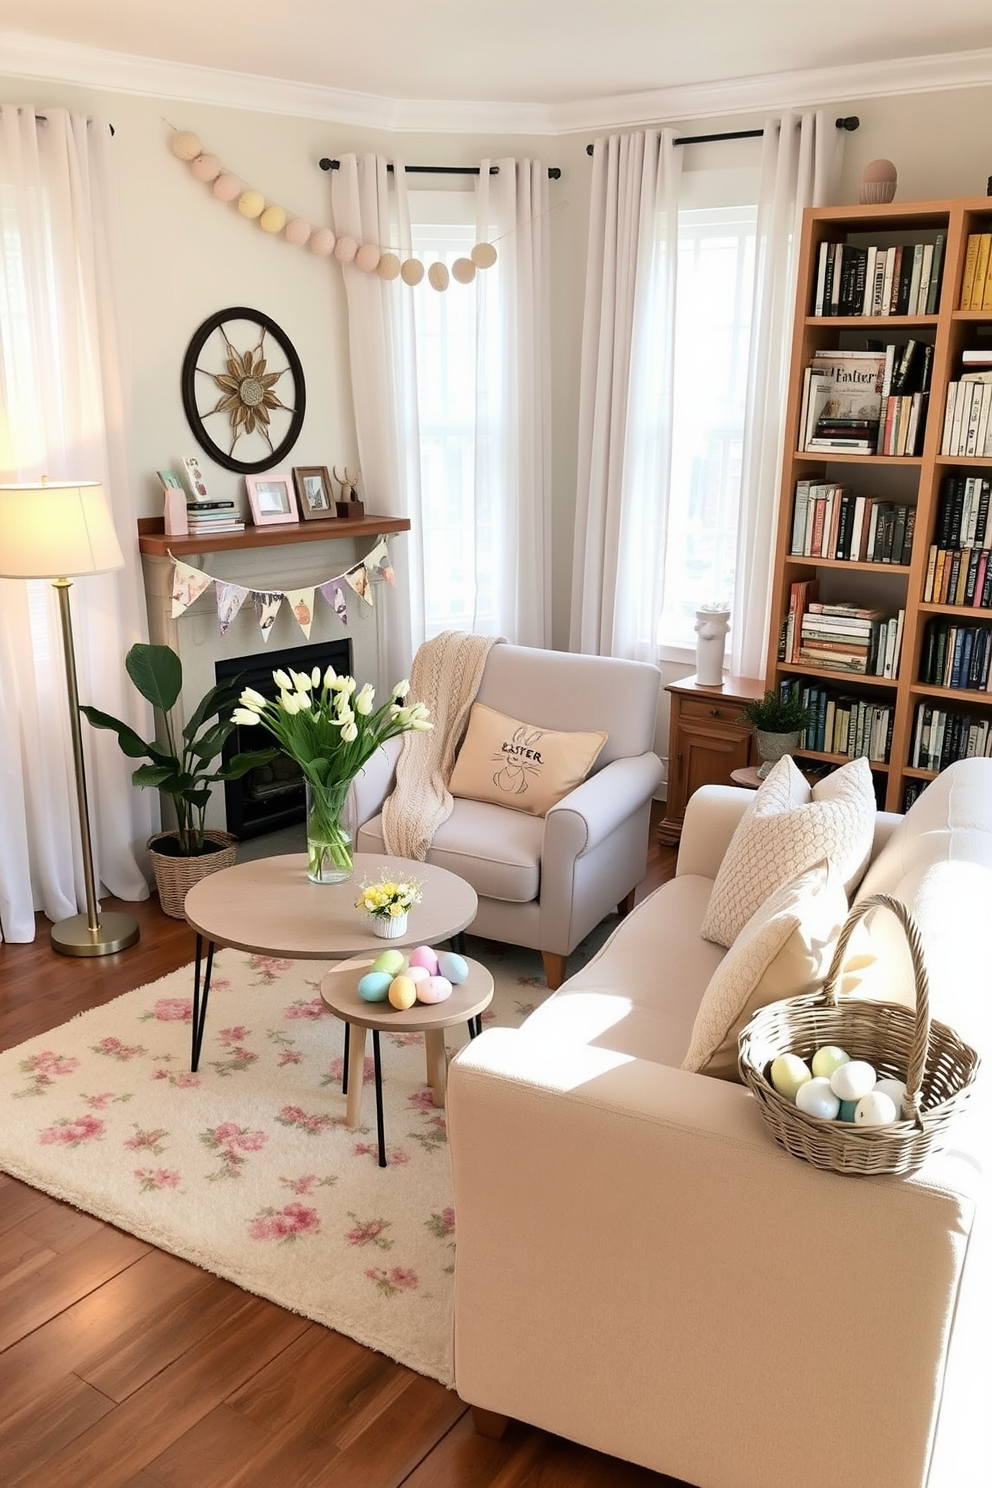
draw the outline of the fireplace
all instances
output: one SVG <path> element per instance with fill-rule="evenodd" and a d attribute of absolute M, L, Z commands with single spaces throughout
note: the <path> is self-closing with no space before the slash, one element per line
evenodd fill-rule
<path fill-rule="evenodd" d="M 296 763 L 281 753 L 267 766 L 252 771 L 239 780 L 223 782 L 227 829 L 244 841 L 304 821 L 305 811 L 303 775 Z M 323 671 L 329 664 L 340 674 L 352 673 L 351 642 L 345 638 L 278 651 L 217 660 L 214 667 L 218 684 L 238 677 L 243 686 L 250 686 L 264 696 L 275 697 L 278 691 L 273 680 L 273 671 L 281 669 L 309 673 L 316 665 Z M 262 748 L 274 742 L 265 729 L 235 727 L 225 742 L 222 759 L 227 760 L 237 753 Z"/>

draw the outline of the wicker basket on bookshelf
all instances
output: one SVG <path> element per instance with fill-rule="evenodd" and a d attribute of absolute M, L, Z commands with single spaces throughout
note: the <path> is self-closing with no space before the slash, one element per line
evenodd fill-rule
<path fill-rule="evenodd" d="M 757 1011 L 739 1038 L 739 1065 L 742 1077 L 756 1097 L 764 1120 L 784 1150 L 818 1167 L 846 1175 L 908 1174 L 916 1171 L 940 1145 L 947 1127 L 966 1102 L 980 1063 L 976 1051 L 961 1041 L 950 1027 L 930 1018 L 929 985 L 919 928 L 907 906 L 890 895 L 876 894 L 854 905 L 844 922 L 822 991 L 777 1002 Z M 871 1063 L 880 1078 L 896 1078 L 906 1083 L 905 1117 L 886 1126 L 874 1127 L 809 1116 L 776 1091 L 769 1078 L 770 1063 L 779 1055 L 792 1052 L 808 1063 L 817 1049 L 825 1045 L 839 1046 L 853 1058 Z M 870 910 L 884 906 L 898 918 L 908 941 L 915 979 L 915 1008 L 838 996 L 844 958 L 855 927 Z"/>

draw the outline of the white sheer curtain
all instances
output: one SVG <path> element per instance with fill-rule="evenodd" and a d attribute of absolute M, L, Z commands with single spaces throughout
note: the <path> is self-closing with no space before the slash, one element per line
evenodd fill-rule
<path fill-rule="evenodd" d="M 144 602 L 125 446 L 126 429 L 124 340 L 117 303 L 119 271 L 110 135 L 107 126 L 60 109 L 1 107 L 0 124 L 0 473 L 2 481 L 38 480 L 43 476 L 101 480 L 106 488 L 126 564 L 122 572 L 74 580 L 71 596 L 79 695 L 145 730 L 152 722 L 137 708 L 122 663 L 129 644 L 145 635 Z M 0 580 L 0 928 L 7 941 L 32 941 L 37 909 L 56 921 L 85 909 L 85 892 L 57 602 L 50 583 Z M 134 850 L 157 825 L 155 797 L 130 787 L 130 768 L 113 737 L 83 728 L 96 878 L 106 890 L 127 900 L 148 897 Z"/>
<path fill-rule="evenodd" d="M 673 146 L 674 132 L 649 130 L 596 142 L 594 158 L 581 376 L 580 440 L 570 642 L 573 649 L 657 661 L 658 621 L 662 608 L 669 502 L 681 150 Z M 782 444 L 796 267 L 795 254 L 802 208 L 827 202 L 836 182 L 841 147 L 832 115 L 791 113 L 765 121 L 763 142 L 752 326 L 744 423 L 745 430 L 733 606 L 732 670 L 739 675 L 762 676 L 765 662 L 773 537 Z"/>
<path fill-rule="evenodd" d="M 473 296 L 477 351 L 473 478 L 461 521 L 488 536 L 473 545 L 471 585 L 484 581 L 501 606 L 495 620 L 487 614 L 486 625 L 522 644 L 546 645 L 550 634 L 550 381 L 546 170 L 536 161 L 499 160 L 497 175 L 490 177 L 488 160 L 481 163 L 476 202 L 478 235 L 497 242 L 498 260 L 469 286 L 453 283 L 444 293 Z M 380 666 L 381 686 L 408 671 L 414 650 L 426 636 L 424 585 L 444 582 L 444 574 L 426 573 L 417 382 L 417 300 L 438 293 L 424 281 L 415 288 L 344 266 L 356 422 L 364 488 L 379 510 L 412 519 L 410 538 L 393 543 L 399 593 L 390 608 Z M 344 156 L 331 184 L 336 232 L 410 255 L 410 202 L 403 164 L 368 156 Z"/>
<path fill-rule="evenodd" d="M 841 158 L 843 132 L 837 129 L 832 112 L 798 113 L 765 120 L 762 143 L 761 184 L 758 208 L 755 277 L 732 624 L 731 671 L 738 676 L 763 677 L 766 663 L 775 521 L 785 432 L 784 425 L 801 218 L 804 207 L 828 204 L 836 188 Z"/>
<path fill-rule="evenodd" d="M 647 130 L 595 142 L 580 382 L 580 435 L 570 635 L 571 650 L 657 661 L 656 629 L 661 607 L 669 494 L 680 151 L 674 145 L 674 130 Z"/>

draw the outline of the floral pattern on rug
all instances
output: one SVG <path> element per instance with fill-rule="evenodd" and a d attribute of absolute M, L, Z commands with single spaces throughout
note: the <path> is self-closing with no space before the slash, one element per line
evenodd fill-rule
<path fill-rule="evenodd" d="M 216 955 L 199 1071 L 191 1073 L 192 967 L 188 967 L 76 1017 L 68 1023 L 0 1055 L 0 1165 L 5 1171 L 275 1302 L 336 1329 L 428 1376 L 450 1385 L 452 1295 L 456 1234 L 444 1112 L 433 1105 L 421 1034 L 386 1034 L 381 1038 L 387 1167 L 378 1167 L 372 1058 L 366 1058 L 362 1127 L 351 1132 L 344 1126 L 343 1026 L 319 999 L 322 965 L 223 950 Z M 483 1023 L 516 1026 L 547 994 L 538 953 L 470 939 L 468 953 L 492 969 L 497 990 Z M 575 954 L 575 968 L 604 940 L 606 927 Z M 466 1041 L 467 1029 L 447 1029 L 449 1051 Z"/>

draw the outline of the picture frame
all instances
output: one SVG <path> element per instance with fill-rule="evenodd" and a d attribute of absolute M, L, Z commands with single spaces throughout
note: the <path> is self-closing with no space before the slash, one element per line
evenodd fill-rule
<path fill-rule="evenodd" d="M 291 477 L 287 471 L 256 476 L 249 475 L 245 477 L 248 497 L 253 523 L 258 526 L 293 523 L 298 523 L 300 519 Z"/>
<path fill-rule="evenodd" d="M 292 474 L 301 514 L 304 519 L 325 519 L 336 518 L 335 500 L 332 489 L 328 468 L 319 466 L 293 467 Z"/>

